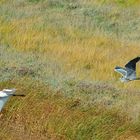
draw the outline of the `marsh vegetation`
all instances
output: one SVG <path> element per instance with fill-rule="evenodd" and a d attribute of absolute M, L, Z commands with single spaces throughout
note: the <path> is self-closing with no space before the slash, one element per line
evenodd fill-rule
<path fill-rule="evenodd" d="M 117 0 L 115 1 L 103 0 L 1 0 L 0 5 L 0 89 L 14 87 L 18 89 L 17 92 L 26 94 L 26 97 L 21 99 L 17 98 L 11 98 L 2 112 L 0 123 L 1 127 L 0 134 L 0 139 L 33 139 L 80 140 L 90 139 L 95 140 L 113 140 L 140 139 L 140 87 L 139 81 L 132 82 L 125 84 L 120 83 L 119 79 L 119 75 L 115 73 L 113 69 L 117 65 L 123 66 L 129 60 L 139 55 L 140 49 L 140 25 L 139 10 L 140 6 L 138 0 L 131 0 L 127 1 Z M 140 76 L 140 64 L 138 64 L 138 73 Z"/>

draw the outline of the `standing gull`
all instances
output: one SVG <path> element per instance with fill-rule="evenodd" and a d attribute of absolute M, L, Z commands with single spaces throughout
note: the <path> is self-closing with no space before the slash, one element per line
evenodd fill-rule
<path fill-rule="evenodd" d="M 140 78 L 137 78 L 136 75 L 136 64 L 140 59 L 140 57 L 137 57 L 133 59 L 128 62 L 125 66 L 125 68 L 119 67 L 121 66 L 116 66 L 114 70 L 122 75 L 121 79 L 120 77 L 121 82 L 126 82 L 134 80 L 140 80 Z"/>
<path fill-rule="evenodd" d="M 2 89 L 4 90 L 0 91 L 0 111 L 1 111 L 7 101 L 8 101 L 9 97 L 14 96 L 26 96 L 24 95 L 20 95 L 14 94 L 16 90 L 17 89 Z"/>

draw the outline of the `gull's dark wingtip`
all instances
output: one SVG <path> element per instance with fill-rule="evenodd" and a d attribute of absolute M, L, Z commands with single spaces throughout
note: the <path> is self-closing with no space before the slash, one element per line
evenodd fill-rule
<path fill-rule="evenodd" d="M 13 96 L 17 96 L 24 97 L 27 95 L 21 94 L 13 94 Z"/>
<path fill-rule="evenodd" d="M 134 70 L 136 70 L 136 64 L 139 60 L 140 62 L 140 56 L 137 56 L 137 57 L 129 61 L 125 66 L 127 68 Z"/>
<path fill-rule="evenodd" d="M 120 67 L 119 66 L 115 66 L 114 70 L 115 69 L 119 69 Z"/>

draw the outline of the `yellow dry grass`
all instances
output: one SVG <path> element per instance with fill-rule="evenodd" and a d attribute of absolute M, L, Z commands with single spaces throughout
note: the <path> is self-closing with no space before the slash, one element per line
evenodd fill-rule
<path fill-rule="evenodd" d="M 4 130 L 0 131 L 1 137 L 6 139 L 7 138 L 24 136 L 31 139 L 35 137 L 45 139 L 46 137 L 54 139 L 84 139 L 89 138 L 94 139 L 105 140 L 118 138 L 122 139 L 126 138 L 124 132 L 134 131 L 134 134 L 129 134 L 133 137 L 139 128 L 139 124 L 136 124 L 136 130 L 132 123 L 139 122 L 139 96 L 136 91 L 139 91 L 139 81 L 136 81 L 125 84 L 120 83 L 119 78 L 120 75 L 114 72 L 114 67 L 117 65 L 123 66 L 130 60 L 139 55 L 140 49 L 139 40 L 133 40 L 131 41 L 119 38 L 116 33 L 109 34 L 102 30 L 103 29 L 92 28 L 92 32 L 88 25 L 82 24 L 84 26 L 78 26 L 81 21 L 75 20 L 77 22 L 72 26 L 67 19 L 69 14 L 62 10 L 64 8 L 60 3 L 59 8 L 54 4 L 50 9 L 47 7 L 48 1 L 41 2 L 32 4 L 27 2 L 18 3 L 14 0 L 15 7 L 8 7 L 13 13 L 6 19 L 1 13 L 0 22 L 0 44 L 9 46 L 16 49 L 19 52 L 23 52 L 26 56 L 26 52 L 31 52 L 38 53 L 42 60 L 46 57 L 46 58 L 55 60 L 56 63 L 61 63 L 64 74 L 69 74 L 69 71 L 76 75 L 76 80 L 98 81 L 108 83 L 112 85 L 111 87 L 101 86 L 98 85 L 92 96 L 87 96 L 88 92 L 83 94 L 77 91 L 76 92 L 75 98 L 65 98 L 61 91 L 55 92 L 51 90 L 48 86 L 40 85 L 37 80 L 35 84 L 31 79 L 18 78 L 4 83 L 0 82 L 0 87 L 1 89 L 7 86 L 15 86 L 27 95 L 24 101 L 18 102 L 13 99 L 6 109 L 3 119 L 4 123 L 3 126 Z M 82 6 L 96 5 L 98 1 L 89 0 L 87 1 L 79 1 Z M 112 87 L 116 87 L 118 89 L 124 90 L 126 93 L 129 88 L 129 94 L 117 95 L 114 96 L 115 92 Z M 111 21 L 116 21 L 118 14 L 115 8 L 107 17 L 113 16 Z M 85 102 L 94 95 L 96 99 L 93 98 L 93 102 L 89 106 Z M 72 15 L 73 16 L 77 15 L 75 19 L 80 17 L 81 9 L 70 16 L 73 21 Z M 17 132 L 15 134 L 11 131 L 9 135 L 5 132 L 11 129 Z M 57 15 L 58 17 L 53 25 L 53 17 Z M 140 64 L 138 64 L 138 74 L 140 77 Z M 51 14 L 45 14 L 47 8 Z M 94 100 L 97 99 L 99 103 L 94 104 Z M 9 2 L 3 1 L 9 6 Z M 86 16 L 94 14 L 90 12 Z M 113 102 L 113 105 L 106 105 Z M 55 22 L 60 19 L 60 23 Z M 133 92 L 137 94 L 133 97 Z M 102 90 L 109 90 L 109 93 L 105 91 Z M 132 1 L 133 3 L 137 3 L 136 1 Z M 101 89 L 101 93 L 97 91 Z M 17 15 L 20 13 L 21 11 L 21 15 Z M 127 33 L 129 34 L 129 29 Z M 112 92 L 110 96 L 110 91 Z"/>
<path fill-rule="evenodd" d="M 41 18 L 36 18 L 32 19 L 15 20 L 10 23 L 6 24 L 1 23 L 0 30 L 4 37 L 3 41 L 21 51 L 37 51 L 45 54 L 45 53 L 55 57 L 55 59 L 66 63 L 64 69 L 66 73 L 73 69 L 78 71 L 78 75 L 81 79 L 85 77 L 83 70 L 88 71 L 89 76 L 91 80 L 112 81 L 113 84 L 117 79 L 120 75 L 115 74 L 114 70 L 113 70 L 116 65 L 124 66 L 128 61 L 139 55 L 140 48 L 138 44 L 134 43 L 130 43 L 125 41 L 121 41 L 109 36 L 102 34 L 95 35 L 81 40 L 78 36 L 82 36 L 82 33 L 76 29 L 70 27 L 64 28 L 63 32 L 64 32 L 69 36 L 75 39 L 70 39 L 70 41 L 64 42 L 59 39 L 52 39 L 61 36 L 57 30 L 58 29 L 49 28 L 42 30 L 38 30 L 31 27 L 36 23 L 42 21 Z M 137 82 L 131 83 L 132 88 L 138 86 Z M 138 75 L 140 71 L 138 68 Z M 50 40 L 50 34 L 52 40 Z M 130 87 L 129 83 L 127 87 Z M 140 67 L 139 65 L 138 63 L 138 67 Z"/>

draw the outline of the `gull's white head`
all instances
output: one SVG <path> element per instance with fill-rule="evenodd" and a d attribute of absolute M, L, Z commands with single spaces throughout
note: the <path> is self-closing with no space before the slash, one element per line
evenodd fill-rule
<path fill-rule="evenodd" d="M 2 91 L 5 93 L 9 94 L 13 94 L 16 90 L 17 89 L 3 89 Z"/>

